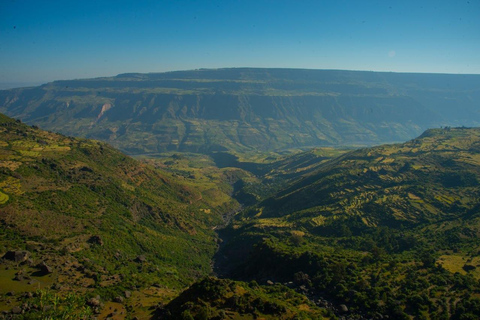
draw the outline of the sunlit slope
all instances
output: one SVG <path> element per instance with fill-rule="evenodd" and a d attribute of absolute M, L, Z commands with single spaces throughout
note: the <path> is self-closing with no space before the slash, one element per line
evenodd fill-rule
<path fill-rule="evenodd" d="M 252 216 L 263 218 L 281 217 L 297 224 L 303 224 L 311 228 L 350 219 L 360 220 L 367 226 L 378 226 L 385 225 L 396 227 L 432 222 L 455 218 L 474 213 L 478 205 L 480 169 L 480 129 L 448 128 L 428 130 L 420 137 L 403 144 L 387 145 L 353 151 L 327 163 L 320 169 L 313 173 L 308 174 L 302 179 L 271 198 L 266 200 L 248 213 Z"/>
<path fill-rule="evenodd" d="M 27 126 L 0 114 L 0 256 L 11 250 L 28 250 L 35 265 L 44 260 L 53 269 L 53 275 L 37 279 L 41 285 L 28 286 L 27 281 L 13 281 L 14 273 L 20 270 L 27 273 L 34 272 L 27 266 L 0 268 L 1 282 L 0 293 L 28 291 L 50 284 L 54 280 L 60 290 L 69 290 L 101 295 L 103 299 L 111 299 L 124 290 L 140 291 L 156 284 L 158 288 L 181 288 L 200 276 L 207 274 L 211 271 L 210 261 L 216 249 L 216 238 L 212 229 L 223 221 L 221 217 L 225 210 L 233 210 L 238 204 L 220 191 L 213 192 L 209 183 L 194 183 L 147 165 L 125 155 L 102 142 L 73 138 Z"/>
<path fill-rule="evenodd" d="M 0 91 L 0 111 L 46 129 L 59 131 L 65 134 L 103 140 L 131 154 L 137 154 L 171 150 L 201 152 L 226 151 L 276 150 L 295 147 L 343 145 L 364 145 L 409 140 L 429 128 L 444 125 L 462 125 L 473 126 L 479 124 L 480 76 L 466 75 L 404 74 L 369 72 L 281 69 L 259 69 L 239 68 L 143 74 L 123 74 L 116 77 L 52 82 L 39 87 Z"/>
<path fill-rule="evenodd" d="M 386 145 L 353 151 L 317 165 L 306 164 L 305 174 L 293 178 L 283 190 L 253 206 L 236 216 L 231 226 L 222 230 L 221 235 L 224 240 L 216 257 L 216 270 L 220 275 L 247 281 L 255 280 L 260 283 L 279 282 L 290 284 L 299 291 L 314 299 L 321 297 L 333 305 L 320 301 L 318 305 L 325 306 L 339 317 L 343 315 L 339 307 L 347 305 L 352 318 L 395 319 L 427 318 L 474 319 L 480 310 L 480 300 L 476 294 L 480 287 L 480 273 L 478 269 L 480 244 L 480 185 L 480 128 L 446 128 L 429 130 L 418 138 L 402 144 Z M 305 154 L 294 157 L 305 159 Z"/>
<path fill-rule="evenodd" d="M 318 308 L 304 296 L 283 286 L 260 286 L 255 282 L 248 283 L 238 282 L 226 279 L 216 279 L 210 277 L 194 284 L 163 308 L 158 309 L 153 319 L 259 319 L 279 319 L 283 320 L 292 319 L 330 319 L 326 310 Z"/>

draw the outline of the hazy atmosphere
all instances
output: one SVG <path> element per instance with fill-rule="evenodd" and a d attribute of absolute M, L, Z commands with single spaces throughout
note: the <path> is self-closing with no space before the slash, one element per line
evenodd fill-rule
<path fill-rule="evenodd" d="M 5 0 L 0 2 L 0 81 L 4 88 L 27 84 L 37 84 L 54 80 L 108 76 L 126 72 L 156 72 L 205 68 L 234 67 L 267 67 L 449 73 L 480 73 L 479 53 L 480 49 L 480 1 L 267 1 L 49 1 Z"/>

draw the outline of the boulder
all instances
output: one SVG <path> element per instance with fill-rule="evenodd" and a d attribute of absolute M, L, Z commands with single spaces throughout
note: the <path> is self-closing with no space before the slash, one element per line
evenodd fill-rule
<path fill-rule="evenodd" d="M 100 306 L 100 300 L 96 298 L 93 298 L 89 299 L 87 303 L 89 306 L 96 307 Z"/>
<path fill-rule="evenodd" d="M 348 307 L 344 304 L 340 304 L 342 305 L 339 305 L 340 312 L 345 313 L 347 313 L 349 311 Z"/>
<path fill-rule="evenodd" d="M 26 279 L 24 277 L 23 274 L 18 274 L 12 279 L 15 281 L 22 281 Z"/>
<path fill-rule="evenodd" d="M 30 258 L 26 260 L 25 263 L 25 264 L 29 266 L 33 266 L 34 265 L 34 261 Z"/>
<path fill-rule="evenodd" d="M 36 266 L 36 267 L 41 270 L 39 271 L 44 274 L 48 274 L 53 273 L 53 269 L 49 266 L 43 261 Z"/>
<path fill-rule="evenodd" d="M 134 261 L 137 262 L 141 263 L 146 262 L 146 257 L 144 255 L 140 255 L 136 257 Z"/>
<path fill-rule="evenodd" d="M 29 257 L 31 252 L 23 250 L 25 251 L 9 251 L 1 258 L 8 260 L 16 262 L 22 262 L 26 261 Z"/>

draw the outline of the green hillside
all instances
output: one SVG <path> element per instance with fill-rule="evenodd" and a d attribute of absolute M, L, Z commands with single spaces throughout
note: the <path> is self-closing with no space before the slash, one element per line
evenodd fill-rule
<path fill-rule="evenodd" d="M 83 314 L 108 311 L 111 306 L 127 315 L 149 313 L 148 308 L 162 300 L 169 299 L 180 290 L 200 277 L 210 274 L 212 257 L 216 249 L 216 235 L 212 229 L 222 223 L 222 213 L 237 209 L 238 203 L 229 197 L 231 189 L 227 180 L 227 171 L 215 171 L 215 175 L 203 176 L 202 180 L 187 179 L 130 158 L 101 142 L 71 138 L 25 125 L 0 114 L 0 258 L 7 254 L 0 264 L 0 310 L 9 310 L 17 306 L 33 318 L 60 318 L 62 313 L 79 312 L 71 315 L 73 319 Z M 59 305 L 47 310 L 31 307 L 40 303 L 48 305 Z M 28 253 L 20 258 L 7 257 L 11 251 Z M 98 295 L 101 306 L 87 300 Z"/>
<path fill-rule="evenodd" d="M 142 154 L 168 151 L 209 152 L 216 151 L 245 152 L 254 150 L 269 151 L 312 146 L 366 145 L 409 140 L 427 129 L 444 125 L 480 125 L 478 102 L 480 98 L 480 77 L 476 75 L 410 74 L 324 70 L 235 68 L 231 69 L 200 70 L 143 74 L 122 74 L 115 77 L 79 80 L 57 81 L 37 87 L 0 91 L 0 111 L 29 123 L 69 135 L 86 137 L 105 141 L 129 154 Z"/>
<path fill-rule="evenodd" d="M 284 282 L 292 281 L 297 289 L 314 299 L 320 297 L 337 307 L 342 304 L 347 305 L 352 315 L 380 318 L 387 315 L 396 319 L 448 319 L 474 319 L 479 310 L 480 275 L 478 271 L 480 246 L 479 184 L 480 172 L 480 128 L 445 128 L 427 131 L 418 138 L 402 144 L 386 145 L 353 151 L 322 164 L 313 171 L 307 172 L 287 187 L 237 215 L 235 221 L 221 233 L 224 242 L 217 256 L 217 271 L 224 276 L 245 280 Z"/>
<path fill-rule="evenodd" d="M 377 226 L 386 225 L 394 227 L 407 226 L 424 222 L 433 222 L 456 217 L 462 212 L 466 213 L 475 208 L 477 202 L 480 156 L 480 129 L 447 128 L 426 131 L 422 136 L 401 145 L 387 145 L 351 152 L 329 162 L 313 173 L 304 175 L 302 179 L 275 196 L 258 205 L 257 217 L 275 217 L 289 215 L 298 215 L 297 222 L 309 216 L 326 218 L 319 226 L 335 221 L 354 217 L 362 219 L 366 226 Z"/>
<path fill-rule="evenodd" d="M 329 319 L 330 313 L 324 309 L 317 307 L 304 296 L 284 286 L 279 285 L 261 286 L 254 281 L 247 283 L 210 277 L 192 285 L 166 306 L 158 309 L 153 319 L 273 319 Z"/>
<path fill-rule="evenodd" d="M 390 144 L 350 151 L 325 147 L 297 153 L 293 148 L 287 152 L 214 152 L 210 155 L 176 152 L 143 154 L 132 159 L 103 142 L 74 138 L 42 130 L 0 114 L 0 258 L 0 311 L 9 319 L 108 319 L 338 319 L 476 319 L 480 313 L 480 217 L 479 213 L 480 175 L 480 129 L 460 127 L 427 130 L 417 138 L 401 144 Z"/>

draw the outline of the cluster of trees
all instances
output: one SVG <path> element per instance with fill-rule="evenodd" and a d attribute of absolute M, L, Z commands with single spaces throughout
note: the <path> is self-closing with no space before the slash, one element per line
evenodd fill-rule
<path fill-rule="evenodd" d="M 298 236 L 272 237 L 266 238 L 254 246 L 247 261 L 236 269 L 235 276 L 244 279 L 254 279 L 260 282 L 270 279 L 279 282 L 293 282 L 296 288 L 301 290 L 312 298 L 320 296 L 337 304 L 346 304 L 351 311 L 369 316 L 388 315 L 396 319 L 409 319 L 409 315 L 421 319 L 444 319 L 444 314 L 455 319 L 470 319 L 467 314 L 474 315 L 480 300 L 470 294 L 474 292 L 480 292 L 480 282 L 470 275 L 452 274 L 436 263 L 436 251 L 408 232 L 391 230 L 385 227 L 372 229 L 372 232 L 355 237 L 344 237 L 337 241 L 329 241 L 334 247 L 320 246 L 311 243 L 308 238 L 300 240 Z"/>

